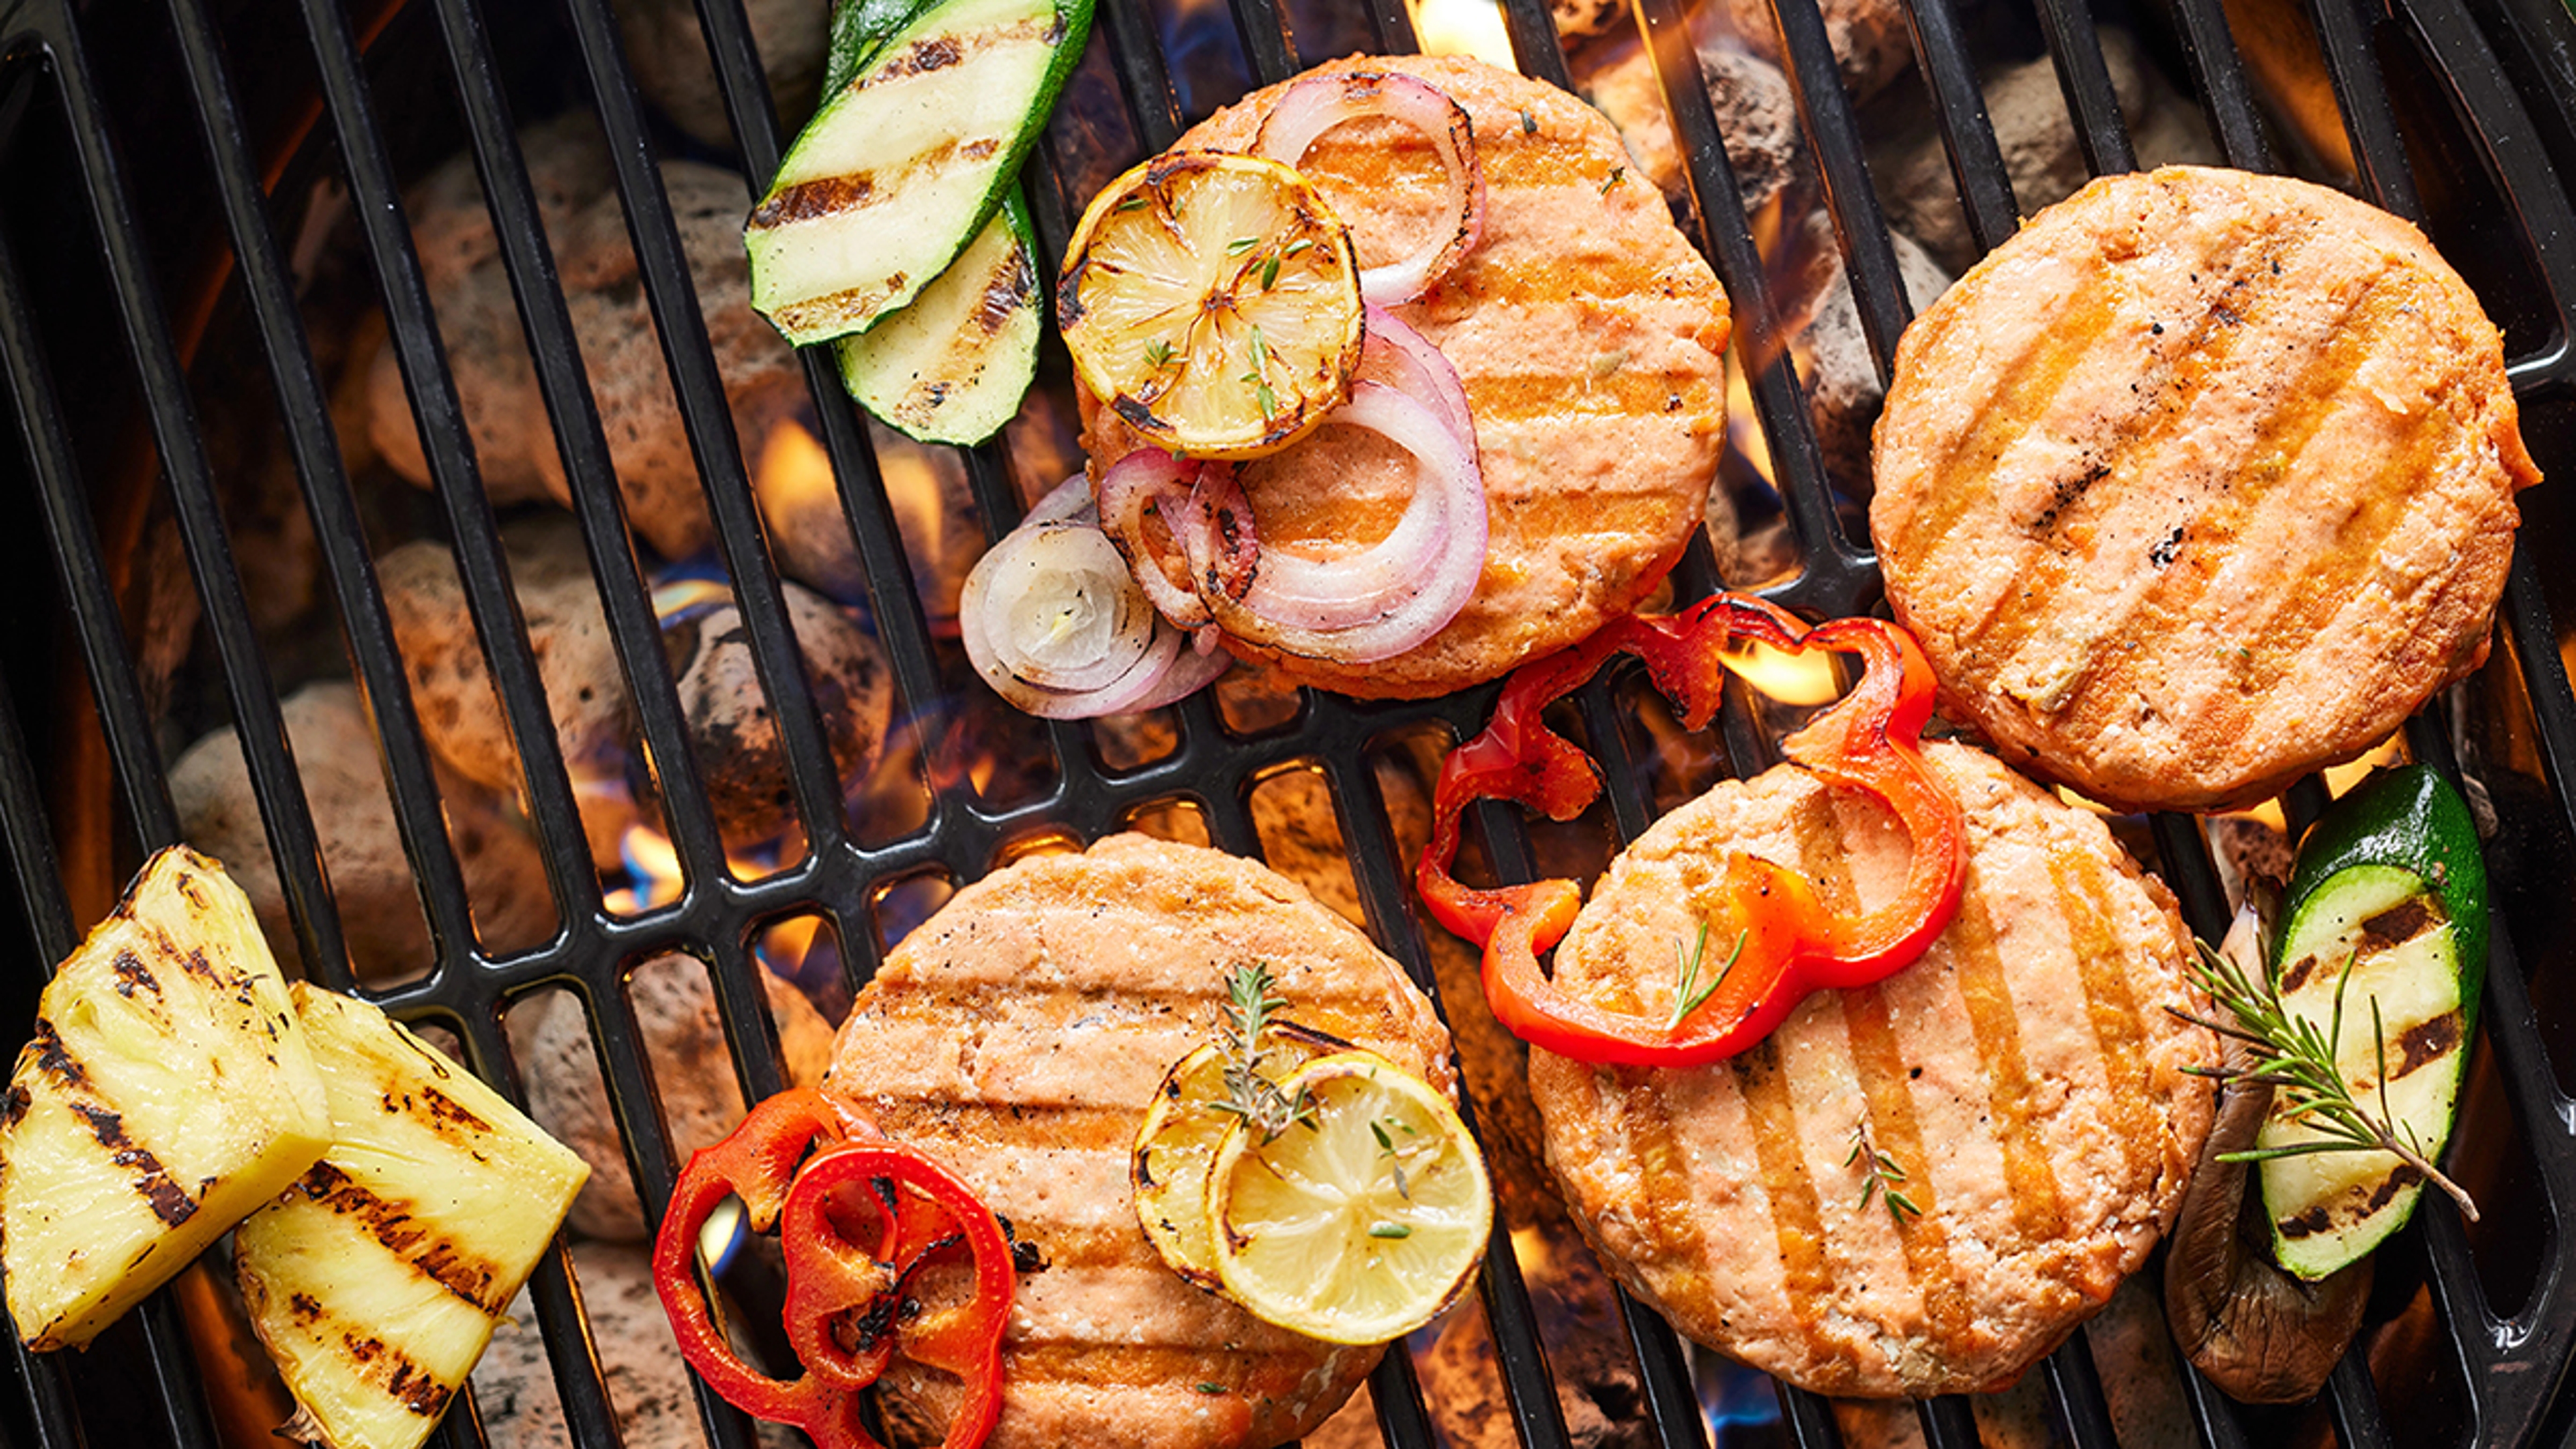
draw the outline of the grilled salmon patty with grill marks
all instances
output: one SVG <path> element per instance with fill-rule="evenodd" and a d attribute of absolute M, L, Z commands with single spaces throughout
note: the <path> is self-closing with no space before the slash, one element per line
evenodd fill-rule
<path fill-rule="evenodd" d="M 1606 118 L 1567 92 L 1459 56 L 1346 58 L 1309 74 L 1403 71 L 1438 87 L 1469 114 L 1488 192 L 1481 243 L 1419 301 L 1392 309 L 1444 352 L 1461 377 L 1475 424 L 1491 536 L 1475 594 L 1440 633 L 1396 658 L 1363 665 L 1295 658 L 1229 640 L 1237 654 L 1274 660 L 1294 680 L 1361 697 L 1428 697 L 1487 680 L 1590 633 L 1643 598 L 1672 567 L 1703 515 L 1723 433 L 1728 304 L 1708 265 L 1681 236 L 1653 183 L 1635 171 Z M 1240 471 L 1264 543 L 1315 556 L 1353 552 L 1385 535 L 1412 496 L 1412 462 L 1376 436 L 1332 426 Z M 1402 256 L 1442 222 L 1443 176 L 1427 140 L 1397 123 L 1368 119 L 1328 131 L 1298 165 L 1348 226 L 1363 266 Z M 1259 90 L 1185 133 L 1174 148 L 1248 152 L 1286 85 Z M 1084 397 L 1092 480 L 1139 444 L 1124 422 Z M 1162 560 L 1177 584 L 1187 573 L 1157 518 L 1142 537 L 1119 540 L 1131 560 Z"/>
<path fill-rule="evenodd" d="M 1714 1066 L 1677 1072 L 1595 1067 L 1534 1049 L 1529 1072 L 1550 1162 L 1583 1229 L 1619 1279 L 1696 1340 L 1818 1393 L 1874 1397 L 1984 1391 L 2006 1387 L 2102 1304 L 2168 1225 L 2212 1116 L 2210 1087 L 2189 1069 L 2217 1064 L 2215 1034 L 2171 1015 L 2208 1009 L 2186 982 L 2187 940 L 2170 894 L 2130 863 L 2097 817 L 2067 806 L 1980 750 L 1934 743 L 1926 756 L 1963 805 L 1970 856 L 1959 913 L 1922 959 L 1871 988 L 1814 995 L 1758 1047 Z M 1806 873 L 1836 911 L 1872 910 L 1900 893 L 1910 850 L 1904 831 L 1867 796 L 1827 789 L 1806 771 L 1779 766 L 1749 781 L 1726 782 L 1649 828 L 1614 864 L 1556 953 L 1556 980 L 1603 1003 L 1659 1015 L 1672 1007 L 1677 949 L 1723 912 L 1717 886 L 1728 851 L 1745 850 Z M 1894 1186 L 1919 1211 L 1900 1222 L 1854 1160 L 1855 1128 L 1904 1175 Z"/>
<path fill-rule="evenodd" d="M 1261 1449 L 1305 1435 L 1340 1405 L 1378 1359 L 1380 1348 L 1330 1346 L 1269 1325 L 1169 1272 L 1137 1224 L 1128 1173 L 1136 1134 L 1169 1066 L 1218 1032 L 1227 970 L 1265 961 L 1276 974 L 1285 1017 L 1359 1043 L 1454 1095 L 1448 1036 L 1426 999 L 1359 929 L 1265 866 L 1214 851 L 1125 834 L 1080 854 L 1034 857 L 966 888 L 890 953 L 843 1025 L 823 1089 L 958 1173 L 1048 1264 L 1022 1278 L 1005 1345 L 1006 1398 L 990 1445 Z M 956 1384 L 937 1372 L 899 1359 L 884 1378 L 903 1415 L 944 1426 Z"/>
<path fill-rule="evenodd" d="M 2482 663 L 2518 520 L 2513 494 L 2540 477 L 2521 441 L 2498 333 L 2464 283 L 2411 224 L 2329 190 L 2293 180 L 2197 168 L 2104 178 L 2039 216 L 1969 273 L 1906 331 L 1876 436 L 1872 526 L 1893 607 L 1924 645 L 1950 709 L 1986 732 L 2008 759 L 2123 807 L 2207 810 L 2251 802 L 2382 740 L 2434 691 Z"/>

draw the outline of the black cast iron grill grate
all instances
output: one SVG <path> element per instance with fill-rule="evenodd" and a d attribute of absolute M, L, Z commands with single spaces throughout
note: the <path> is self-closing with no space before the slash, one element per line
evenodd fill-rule
<path fill-rule="evenodd" d="M 65 223 L 98 252 L 105 293 L 78 304 L 115 333 L 138 390 L 305 959 L 326 986 L 351 985 L 340 925 L 294 769 L 125 154 L 91 55 L 106 23 L 168 25 L 184 75 L 184 100 L 162 97 L 161 143 L 207 165 L 442 965 L 381 998 L 457 1031 L 478 1071 L 517 1089 L 501 1010 L 534 990 L 561 986 L 583 997 L 634 1167 L 657 1209 L 675 1176 L 632 1010 L 620 988 L 631 962 L 675 948 L 704 956 L 742 1085 L 753 1097 L 782 1085 L 780 1057 L 745 942 L 765 922 L 822 911 L 862 976 L 876 959 L 866 906 L 881 883 L 933 871 L 962 882 L 989 869 L 997 851 L 1034 830 L 1089 839 L 1119 828 L 1142 806 L 1183 798 L 1200 808 L 1214 844 L 1258 855 L 1252 787 L 1285 768 L 1318 770 L 1330 788 L 1372 934 L 1417 980 L 1432 983 L 1403 859 L 1364 758 L 1371 742 L 1424 722 L 1472 731 L 1491 690 L 1417 706 L 1307 696 L 1290 727 L 1233 732 L 1204 697 L 1178 709 L 1179 746 L 1152 765 L 1117 773 L 1099 767 L 1081 725 L 1045 727 L 1057 782 L 1006 810 L 958 783 L 937 790 L 927 826 L 882 846 L 852 838 L 654 156 L 606 0 L 563 0 L 582 75 L 615 159 L 617 186 L 731 580 L 791 762 L 795 804 L 811 847 L 799 865 L 755 881 L 729 875 L 477 0 L 418 0 L 432 11 L 688 886 L 676 904 L 635 918 L 604 908 L 398 194 L 360 29 L 336 0 L 294 0 L 476 624 L 527 774 L 531 813 L 564 927 L 545 948 L 495 961 L 475 946 L 464 885 L 243 111 L 240 71 L 206 0 L 125 8 L 0 2 L 0 157 L 34 99 L 60 113 L 79 214 Z M 2576 222 L 2549 149 L 2564 142 L 2571 26 L 2548 0 L 2471 13 L 2467 0 L 2310 0 L 2316 29 L 2367 196 L 2402 214 L 2423 214 L 2383 63 L 2392 54 L 2427 69 L 2504 214 L 2493 219 L 2535 265 L 2545 343 L 2512 361 L 2526 403 L 2575 397 Z M 2508 921 L 2499 920 L 2489 978 L 2484 1053 L 2507 1098 L 2518 1158 L 2499 1179 L 2538 1198 L 2544 1260 L 2519 1307 L 2490 1305 L 2469 1229 L 2433 1200 L 2410 1233 L 2418 1239 L 2443 1338 L 2430 1352 L 2457 1361 L 2460 1439 L 2507 1446 L 2566 1431 L 2557 1397 L 2576 1331 L 2558 1224 L 2576 1206 L 2576 1105 L 2559 1086 Z M 153 722 L 91 506 L 58 362 L 37 323 L 62 282 L 50 249 L 31 263 L 0 226 L 0 342 L 15 448 L 133 841 L 145 848 L 178 838 Z M 1877 601 L 1867 544 L 1838 515 L 1706 93 L 1698 86 L 1680 0 L 1638 0 L 1682 145 L 1700 240 L 1736 312 L 1743 357 L 1805 568 L 1774 597 L 1816 615 L 1865 610 Z M 18 1351 L 0 1445 L 216 1441 L 185 1330 L 166 1293 L 78 1368 Z M 1815 0 L 1774 0 L 1799 110 L 1874 356 L 1883 377 L 1910 311 Z M 803 361 L 898 691 L 909 703 L 941 692 L 932 639 L 858 418 L 818 349 Z M 2576 716 L 2529 534 L 2516 555 L 2497 664 L 2504 708 L 2529 744 L 2539 793 L 2506 838 L 2576 832 Z M 78 937 L 56 848 L 59 802 L 32 751 L 49 679 L 0 676 L 0 811 L 31 946 L 22 991 Z M 1980 248 L 2007 236 L 2016 207 L 1952 0 L 1911 0 L 1917 56 Z M 1501 1381 L 1524 1444 L 1569 1443 L 1518 1264 L 1501 1234 L 1481 1286 Z M 2275 164 L 2219 0 L 2172 0 L 2212 133 L 2233 165 Z M 2082 146 L 2096 172 L 2135 164 L 2082 0 L 2036 0 Z M 535 1278 L 536 1309 L 575 1440 L 611 1444 L 617 1430 L 560 1247 Z M 1138 140 L 1158 150 L 1181 122 L 1156 19 L 1146 0 L 1102 0 L 1095 45 L 1105 47 Z M 699 10 L 754 190 L 777 164 L 780 140 L 737 0 L 700 0 Z M 1642 1411 L 1659 1443 L 1708 1442 L 1680 1345 L 1659 1318 L 1623 1297 L 1619 1305 L 1641 1370 Z M 2091 1355 L 2080 1335 L 2044 1366 L 2047 1396 L 2063 1440 L 2093 1449 L 2116 1441 Z M 2203 837 L 2187 818 L 2153 823 L 2165 870 L 2197 931 L 2214 936 L 2224 909 Z M 1582 696 L 1586 730 L 1604 756 L 1612 824 L 1622 840 L 1651 811 L 1602 685 Z M 1436 1442 L 1408 1355 L 1392 1354 L 1371 1384 L 1387 1442 L 1412 1449 Z M 1256 84 L 1299 68 L 1276 0 L 1229 0 Z M 2340 1442 L 2387 1444 L 2393 1437 L 2358 1351 L 2326 1394 Z M 1545 0 L 1508 0 L 1507 30 L 1526 73 L 1567 82 Z M 2237 1446 L 2276 1431 L 2186 1374 L 2186 1400 L 2210 1446 Z M 1037 155 L 1034 191 L 1042 245 L 1055 258 L 1084 197 L 1064 194 L 1052 141 Z M 975 502 L 992 527 L 1015 520 L 1008 461 L 994 445 L 965 454 Z M 1782 1389 L 1783 1433 L 1808 1449 L 1837 1441 L 1822 1401 Z M 1496 868 L 1524 877 L 1531 848 L 1519 822 L 1492 811 L 1480 822 Z M 1969 1403 L 1919 1406 L 1935 1449 L 1976 1444 Z M 1720 725 L 1726 757 L 1747 769 L 1769 744 L 1740 699 Z M 1404 0 L 1365 0 L 1366 18 L 1386 50 L 1412 49 Z M 2451 735 L 2428 718 L 2409 726 L 2416 757 L 2452 767 Z M 712 1443 L 751 1443 L 747 1420 L 703 1394 Z M 1681 574 L 1686 595 L 1717 580 L 1703 547 Z M 442 1442 L 484 1442 L 461 1400 Z M 2300 820 L 2323 802 L 2314 782 L 2291 794 Z"/>

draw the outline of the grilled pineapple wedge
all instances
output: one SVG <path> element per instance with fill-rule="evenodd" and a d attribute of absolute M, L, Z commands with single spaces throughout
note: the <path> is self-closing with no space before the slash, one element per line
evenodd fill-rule
<path fill-rule="evenodd" d="M 413 1449 L 426 1438 L 488 1343 L 497 1321 L 553 1237 L 590 1169 L 507 1101 L 371 1005 L 297 984 L 293 999 L 327 1090 L 335 1140 L 323 1160 L 237 1230 L 237 1274 L 254 1326 L 302 1408 L 288 1435 L 344 1449 Z"/>
<path fill-rule="evenodd" d="M 217 863 L 182 846 L 154 855 L 113 913 L 62 966 L 42 994 L 33 1042 L 21 1052 L 0 1110 L 0 1256 L 9 1310 L 30 1348 L 84 1347 L 106 1325 L 185 1266 L 209 1243 L 312 1166 L 333 1140 L 323 1085 L 249 902 Z"/>

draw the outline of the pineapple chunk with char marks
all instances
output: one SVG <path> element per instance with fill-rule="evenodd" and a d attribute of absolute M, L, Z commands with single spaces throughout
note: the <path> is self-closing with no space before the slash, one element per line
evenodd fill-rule
<path fill-rule="evenodd" d="M 19 1054 L 0 1112 L 0 1253 L 9 1310 L 30 1348 L 79 1347 L 316 1162 L 333 1138 L 324 1089 L 249 901 L 217 863 L 182 846 L 155 854 L 114 911 L 61 967 L 42 994 L 34 1040 Z"/>
<path fill-rule="evenodd" d="M 290 1434 L 346 1449 L 411 1449 L 425 1439 L 481 1355 L 502 1313 L 552 1239 L 590 1169 L 494 1091 L 370 1005 L 298 984 L 293 999 L 327 1089 L 336 1140 L 320 1163 L 239 1228 L 236 1271 L 255 1326 L 302 1408 Z"/>

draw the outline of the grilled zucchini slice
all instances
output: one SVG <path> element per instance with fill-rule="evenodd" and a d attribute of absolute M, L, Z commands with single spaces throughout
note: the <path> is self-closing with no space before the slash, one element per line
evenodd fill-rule
<path fill-rule="evenodd" d="M 998 210 L 1088 34 L 1091 0 L 949 0 L 920 12 L 883 41 L 799 135 L 746 227 L 753 302 L 792 343 L 805 344 L 865 330 L 887 313 L 904 306 L 948 266 Z"/>
<path fill-rule="evenodd" d="M 413 1449 L 425 1440 L 487 1345 L 498 1320 L 556 1232 L 590 1169 L 501 1096 L 371 1005 L 297 984 L 293 996 L 328 1094 L 335 1140 L 322 1160 L 237 1230 L 235 1270 L 255 1328 L 301 1406 L 289 1437 L 370 1449 Z"/>
<path fill-rule="evenodd" d="M 868 410 L 891 426 L 921 441 L 972 445 L 992 436 L 1015 414 L 1035 373 L 1041 326 L 1034 234 L 1024 200 L 1015 185 L 1000 210 L 959 258 L 909 305 L 883 319 L 869 331 L 837 340 L 838 363 L 846 389 Z"/>
<path fill-rule="evenodd" d="M 32 1349 L 78 1348 L 316 1161 L 332 1141 L 324 1087 L 249 901 L 217 863 L 183 846 L 154 855 L 115 910 L 62 966 L 42 994 L 33 1042 L 20 1053 L 0 1113 L 0 1250 L 9 1312 Z"/>
<path fill-rule="evenodd" d="M 2375 1112 L 2384 1096 L 2392 1121 L 2429 1162 L 2438 1160 L 2449 1137 L 2484 974 L 2487 932 L 2486 882 L 2473 821 L 2457 793 L 2430 768 L 2409 766 L 2377 776 L 2341 800 L 2315 826 L 2300 850 L 2272 966 L 2285 1007 L 2330 1032 L 2342 993 L 2337 1059 L 2357 1101 Z M 2274 1158 L 2261 1163 L 2262 1190 L 2276 1261 L 2305 1280 L 2321 1279 L 2370 1251 L 2411 1217 L 2424 1185 L 2418 1174 L 2387 1152 L 2346 1150 Z M 2321 1135 L 2277 1108 L 2256 1139 L 2258 1150 L 2295 1146 Z"/>

